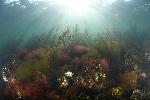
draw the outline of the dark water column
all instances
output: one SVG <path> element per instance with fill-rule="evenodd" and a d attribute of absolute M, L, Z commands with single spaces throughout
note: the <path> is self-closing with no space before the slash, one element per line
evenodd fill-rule
<path fill-rule="evenodd" d="M 0 11 L 2 11 L 4 5 L 6 1 L 7 0 L 0 0 Z"/>

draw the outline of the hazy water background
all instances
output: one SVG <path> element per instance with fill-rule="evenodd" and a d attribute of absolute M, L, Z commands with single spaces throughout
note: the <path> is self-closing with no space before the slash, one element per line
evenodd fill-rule
<path fill-rule="evenodd" d="M 61 32 L 62 31 L 67 27 L 73 27 L 77 25 L 79 26 L 81 31 L 84 31 L 86 28 L 91 34 L 89 35 L 94 35 L 94 33 L 105 31 L 107 28 L 111 31 L 125 31 L 131 27 L 132 26 L 136 25 L 137 29 L 140 30 L 148 31 L 149 33 L 150 23 L 150 4 L 149 0 L 115 0 L 115 2 L 112 1 L 114 0 L 97 0 L 97 3 L 91 8 L 92 10 L 91 12 L 86 14 L 87 15 L 77 16 L 70 15 L 64 11 L 66 10 L 65 9 L 49 1 L 39 1 L 33 2 L 31 3 L 26 0 L 15 1 L 13 2 L 8 2 L 8 0 L 5 4 L 5 0 L 1 0 L 0 5 L 0 33 L 1 37 L 0 38 L 1 44 L 2 44 L 8 40 L 21 38 L 25 39 L 26 37 L 30 37 L 35 34 L 38 34 L 49 31 L 51 28 L 56 27 L 57 33 Z M 103 1 L 107 1 L 112 2 L 109 4 Z"/>

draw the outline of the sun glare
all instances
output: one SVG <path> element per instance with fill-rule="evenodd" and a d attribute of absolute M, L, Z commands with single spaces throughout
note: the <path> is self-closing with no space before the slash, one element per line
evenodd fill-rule
<path fill-rule="evenodd" d="M 104 6 L 110 5 L 116 1 L 118 0 L 47 0 L 50 2 L 56 3 L 55 4 L 63 9 L 65 14 L 73 16 L 81 16 L 79 17 L 83 16 L 81 17 L 88 15 L 92 14 L 90 13 L 92 12 L 97 9 L 95 8 L 98 7 L 105 5 Z"/>
<path fill-rule="evenodd" d="M 92 8 L 92 4 L 91 0 L 56 0 L 57 3 L 64 8 L 65 8 L 66 12 L 66 13 L 79 16 L 87 14 Z"/>

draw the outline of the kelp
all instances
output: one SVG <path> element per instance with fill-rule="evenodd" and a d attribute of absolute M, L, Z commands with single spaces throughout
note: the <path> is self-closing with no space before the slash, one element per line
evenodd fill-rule
<path fill-rule="evenodd" d="M 21 62 L 19 65 L 18 70 L 17 68 L 15 75 L 16 73 L 16 77 L 20 80 L 23 80 L 28 79 L 26 78 L 33 76 L 31 75 L 35 75 L 33 74 L 38 71 L 42 72 L 46 72 L 49 67 L 49 63 L 48 52 L 50 51 L 43 48 L 39 48 L 39 49 L 34 50 L 31 52 L 28 53 L 30 54 L 26 54 L 27 56 L 31 55 L 31 59 L 30 57 L 26 57 L 26 59 L 22 61 Z"/>
<path fill-rule="evenodd" d="M 20 64 L 18 69 L 17 69 L 15 74 L 18 80 L 24 80 L 33 76 L 35 72 L 39 71 L 42 72 L 46 72 L 49 66 L 49 62 L 47 58 L 42 58 L 44 59 L 36 60 L 29 61 L 31 60 L 29 60 L 21 62 L 21 64 Z"/>

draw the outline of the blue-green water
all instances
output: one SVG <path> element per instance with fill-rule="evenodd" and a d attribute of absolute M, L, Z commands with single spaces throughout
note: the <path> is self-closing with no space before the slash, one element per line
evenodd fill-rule
<path fill-rule="evenodd" d="M 103 31 L 107 28 L 110 30 L 123 30 L 123 31 L 128 29 L 132 25 L 136 24 L 138 28 L 139 29 L 144 30 L 148 30 L 149 28 L 149 18 L 150 14 L 149 9 L 149 1 L 147 0 L 143 1 L 139 0 L 137 1 L 133 0 L 129 1 L 120 0 L 113 2 L 110 4 L 105 3 L 103 0 L 97 1 L 92 4 L 85 13 L 79 15 L 74 14 L 72 11 L 68 10 L 70 8 L 65 8 L 61 5 L 54 1 L 60 1 L 58 0 L 49 0 L 46 2 L 47 1 L 42 1 L 37 4 L 38 3 L 27 4 L 30 2 L 21 2 L 20 5 L 18 0 L 18 2 L 14 2 L 11 4 L 9 3 L 1 5 L 1 16 L 0 21 L 1 23 L 0 34 L 3 34 L 3 36 L 8 37 L 8 35 L 14 37 L 25 36 L 29 36 L 32 34 L 36 34 L 44 32 L 47 32 L 51 27 L 55 26 L 60 28 L 61 26 L 61 30 L 68 26 L 72 27 L 78 24 L 81 28 L 83 30 L 87 28 L 91 32 L 95 33 Z M 83 6 L 84 8 L 84 2 L 82 7 L 76 10 L 82 10 Z M 110 0 L 105 0 L 108 1 L 112 1 Z"/>

